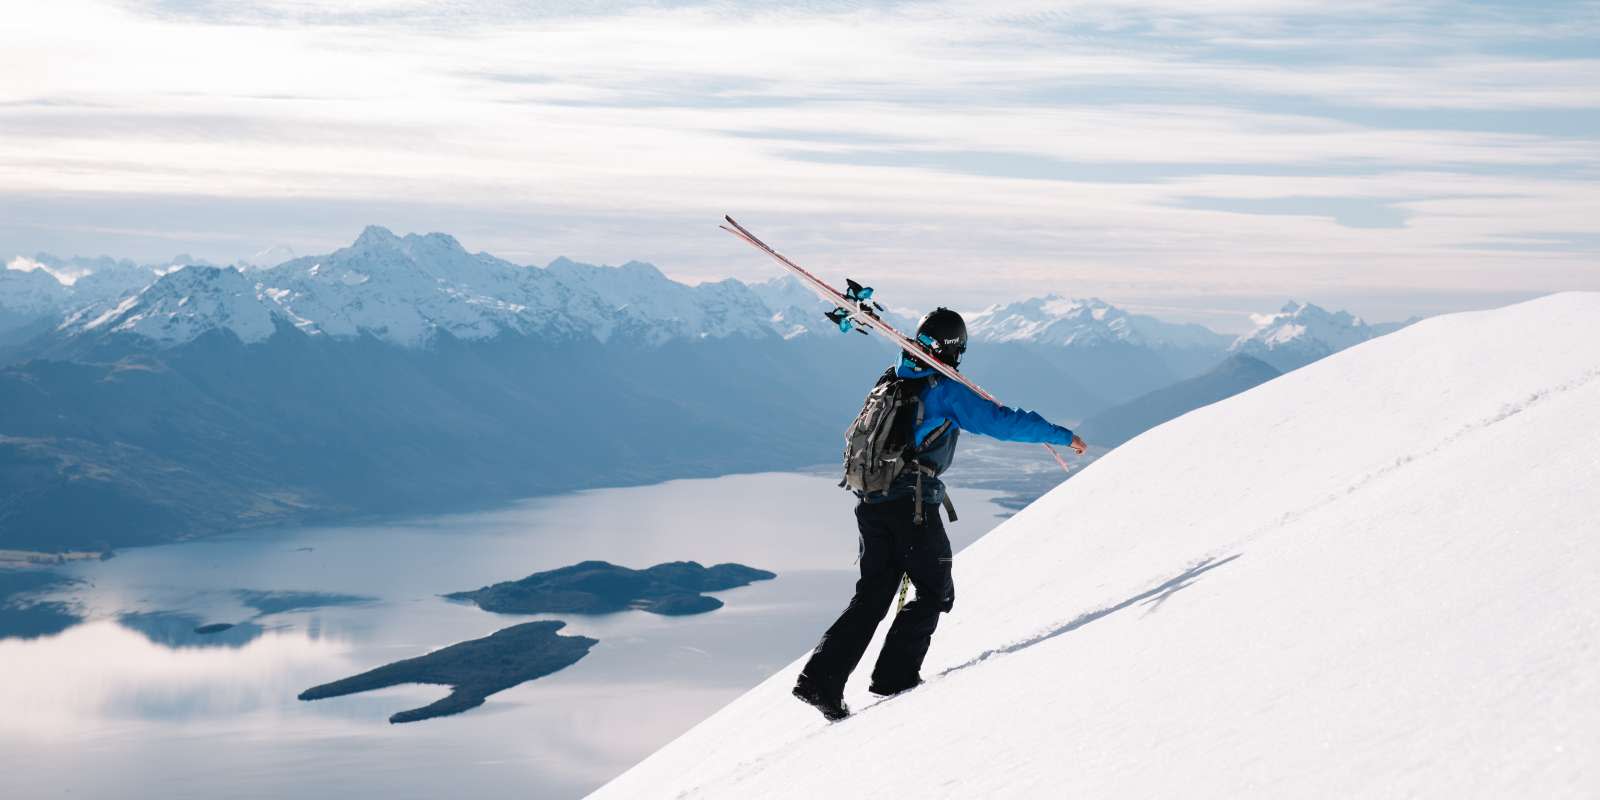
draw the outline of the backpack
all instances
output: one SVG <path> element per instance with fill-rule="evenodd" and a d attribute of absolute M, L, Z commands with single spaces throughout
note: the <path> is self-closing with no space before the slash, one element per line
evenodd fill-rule
<path fill-rule="evenodd" d="M 913 433 L 924 417 L 920 394 L 930 378 L 899 378 L 891 367 L 878 380 L 867 396 L 859 414 L 846 430 L 843 456 L 844 476 L 840 485 L 863 495 L 887 491 L 899 475 L 914 459 Z"/>

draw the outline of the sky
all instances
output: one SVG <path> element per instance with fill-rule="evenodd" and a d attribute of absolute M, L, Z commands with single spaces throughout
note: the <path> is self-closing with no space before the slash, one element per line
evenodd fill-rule
<path fill-rule="evenodd" d="M 224 264 L 276 246 L 311 255 L 350 243 L 367 223 L 405 232 L 447 231 L 467 245 L 521 263 L 650 261 L 681 281 L 773 278 L 773 264 L 715 227 L 725 212 L 824 277 L 863 279 L 894 305 L 972 308 L 1056 291 L 1234 332 L 1293 297 L 1383 320 L 1487 306 L 1560 290 L 1600 288 L 1600 2 L 1306 2 L 1299 0 L 1016 2 L 579 2 L 532 5 L 501 0 L 311 2 L 307 0 L 55 0 L 12 8 L 0 33 L 0 260 L 41 252 L 164 260 L 182 252 Z"/>

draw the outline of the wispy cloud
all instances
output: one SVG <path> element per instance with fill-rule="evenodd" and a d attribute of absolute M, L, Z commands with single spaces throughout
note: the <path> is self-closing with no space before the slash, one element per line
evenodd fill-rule
<path fill-rule="evenodd" d="M 219 235 L 194 242 L 199 255 L 226 260 L 283 240 L 304 253 L 354 232 L 330 229 L 366 209 L 440 229 L 478 218 L 473 245 L 509 254 L 655 260 L 680 277 L 755 276 L 765 267 L 716 235 L 709 222 L 725 211 L 743 212 L 819 267 L 869 269 L 915 303 L 963 291 L 976 302 L 1054 289 L 1164 306 L 1246 291 L 1302 295 L 1356 285 L 1372 291 L 1533 291 L 1600 286 L 1592 209 L 1600 205 L 1600 57 L 1580 45 L 1600 32 L 1600 4 L 1326 3 L 1293 0 L 889 3 L 594 2 L 529 6 L 504 0 L 219 3 L 205 0 L 60 0 L 31 5 L 0 33 L 0 185 L 24 216 L 0 228 L 0 246 L 24 253 L 76 203 L 79 229 L 194 229 L 190 198 L 216 209 L 272 209 L 273 217 L 218 222 Z"/>

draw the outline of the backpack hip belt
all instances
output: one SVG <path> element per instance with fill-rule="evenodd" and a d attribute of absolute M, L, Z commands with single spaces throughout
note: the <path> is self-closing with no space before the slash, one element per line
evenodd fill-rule
<path fill-rule="evenodd" d="M 913 521 L 915 525 L 922 525 L 925 520 L 923 502 L 923 475 L 933 477 L 937 475 L 934 469 L 919 462 L 912 462 L 912 466 L 917 472 L 914 493 L 914 512 Z M 941 501 L 950 522 L 956 522 L 958 517 L 947 489 L 942 495 Z"/>

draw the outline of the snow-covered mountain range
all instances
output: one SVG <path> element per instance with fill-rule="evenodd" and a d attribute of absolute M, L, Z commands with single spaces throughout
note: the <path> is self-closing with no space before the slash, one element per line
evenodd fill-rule
<path fill-rule="evenodd" d="M 734 280 L 690 286 L 673 281 L 649 264 L 633 261 L 618 267 L 596 267 L 561 258 L 542 268 L 516 265 L 484 253 L 470 253 L 446 233 L 400 236 L 372 225 L 350 246 L 325 255 L 295 258 L 274 266 L 213 267 L 180 257 L 166 264 L 142 265 L 108 259 L 16 258 L 0 276 L 0 314 L 13 321 L 59 312 L 65 335 L 135 334 L 163 347 L 184 344 L 207 330 L 228 329 L 248 344 L 269 338 L 281 322 L 313 335 L 348 337 L 367 335 L 403 347 L 423 346 L 439 334 L 478 341 L 505 333 L 584 337 L 604 342 L 617 335 L 658 344 L 675 339 L 780 336 L 829 332 L 820 303 L 790 276 L 748 285 Z M 1079 300 L 1050 295 L 987 308 L 968 315 L 973 342 L 1084 350 L 1113 346 L 1220 354 L 1231 348 L 1289 370 L 1399 326 L 1366 324 L 1345 312 L 1329 313 L 1311 304 L 1291 303 L 1276 314 L 1259 316 L 1257 330 L 1235 340 L 1194 324 L 1175 324 L 1124 310 L 1098 299 Z M 915 317 L 891 312 L 895 322 L 910 327 Z"/>
<path fill-rule="evenodd" d="M 941 619 L 917 689 L 883 701 L 865 692 L 876 643 L 845 693 L 856 715 L 832 725 L 790 696 L 798 660 L 592 795 L 596 798 L 1037 797 L 1585 797 L 1600 789 L 1600 615 L 1600 537 L 1600 459 L 1600 294 L 1572 292 L 1497 310 L 1437 317 L 1361 345 L 1159 426 L 1102 458 L 955 556 L 955 610 Z"/>
<path fill-rule="evenodd" d="M 895 355 L 879 337 L 843 336 L 823 317 L 824 306 L 790 277 L 752 284 L 731 280 L 686 286 L 643 262 L 605 268 L 559 259 L 544 267 L 523 266 L 465 249 L 448 234 L 405 235 L 370 226 L 348 247 L 267 267 L 218 267 L 181 258 L 153 266 L 109 259 L 14 258 L 0 274 L 0 545 L 56 546 L 112 530 L 123 544 L 341 513 L 419 511 L 569 489 L 741 471 L 798 468 L 836 459 L 838 429 L 857 410 L 864 387 Z M 1220 397 L 1218 381 L 1184 384 L 1227 358 L 1227 337 L 1126 312 L 1106 303 L 1050 297 L 973 313 L 974 347 L 963 368 L 1007 401 L 1068 424 L 1170 385 L 1206 389 L 1163 394 L 1165 414 Z M 1261 338 L 1268 351 L 1326 353 L 1350 341 L 1337 327 L 1307 325 Z M 914 317 L 891 310 L 891 320 L 910 329 Z"/>
<path fill-rule="evenodd" d="M 652 266 L 634 261 L 617 268 L 595 267 L 560 258 L 545 268 L 522 267 L 482 253 L 470 254 L 453 238 L 444 234 L 398 236 L 377 226 L 367 228 L 351 246 L 326 255 L 297 258 L 274 267 L 249 269 L 194 266 L 164 274 L 140 293 L 92 303 L 69 316 L 61 328 L 67 335 L 82 336 L 106 332 L 133 333 L 166 348 L 186 343 L 207 330 L 227 329 L 245 343 L 259 343 L 272 335 L 281 322 L 310 335 L 343 338 L 370 336 L 401 347 L 422 347 L 441 334 L 463 340 L 482 340 L 505 334 L 587 337 L 603 342 L 620 334 L 659 344 L 667 339 L 766 335 L 772 332 L 760 299 L 737 280 L 689 286 L 672 281 Z"/>
<path fill-rule="evenodd" d="M 992 306 L 972 315 L 969 321 L 969 332 L 973 340 L 979 342 L 1024 342 L 1063 347 L 1090 347 L 1114 342 L 1158 349 L 1190 349 L 1217 350 L 1227 346 L 1229 338 L 1196 324 L 1173 324 L 1145 315 L 1133 314 L 1096 298 L 1085 300 L 1065 298 L 1052 294 L 1009 304 Z"/>

